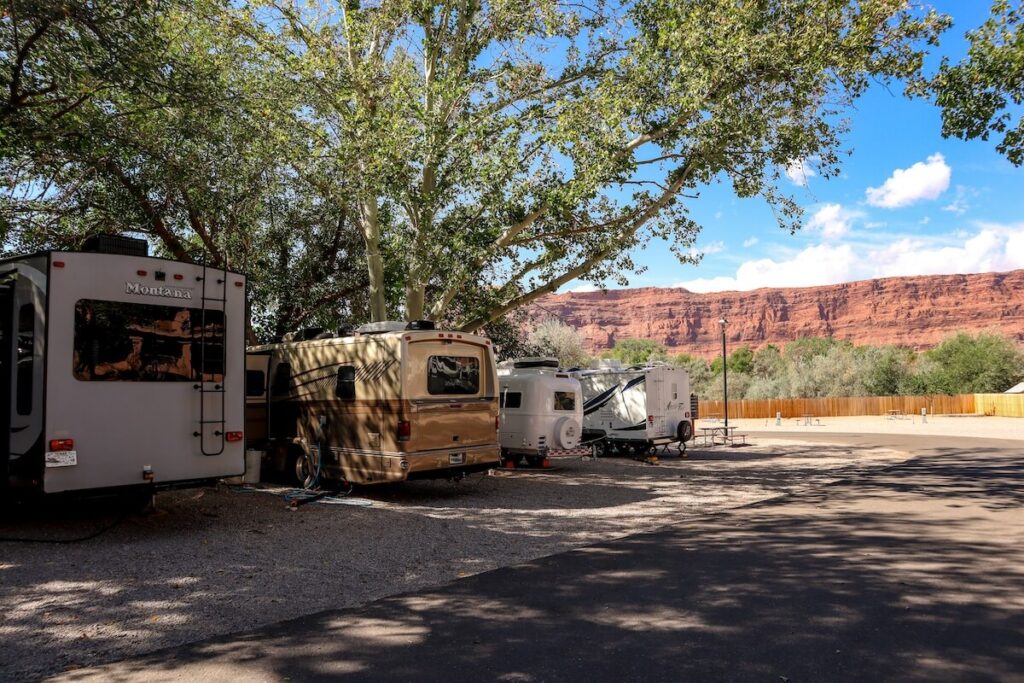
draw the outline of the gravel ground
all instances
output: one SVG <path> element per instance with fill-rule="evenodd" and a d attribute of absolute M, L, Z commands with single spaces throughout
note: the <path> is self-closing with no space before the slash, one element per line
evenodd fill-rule
<path fill-rule="evenodd" d="M 458 482 L 428 481 L 358 490 L 347 505 L 312 504 L 290 511 L 278 496 L 242 489 L 203 489 L 159 494 L 156 511 L 129 514 L 113 528 L 92 540 L 63 545 L 0 542 L 0 680 L 31 679 L 327 609 L 359 605 L 394 593 L 441 584 L 456 578 L 541 557 L 575 547 L 648 530 L 704 514 L 819 485 L 857 469 L 895 463 L 908 457 L 898 451 L 788 442 L 761 437 L 753 447 L 691 452 L 689 459 L 667 458 L 656 467 L 625 459 L 556 458 L 551 471 L 503 470 Z M 69 538 L 84 536 L 124 516 L 125 505 L 102 501 L 70 503 L 33 510 L 8 510 L 0 520 L 0 537 Z"/>

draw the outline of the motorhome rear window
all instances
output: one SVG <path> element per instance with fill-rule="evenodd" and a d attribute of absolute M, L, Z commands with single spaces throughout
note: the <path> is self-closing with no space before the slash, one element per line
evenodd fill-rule
<path fill-rule="evenodd" d="M 555 391 L 554 409 L 557 411 L 574 411 L 576 407 L 576 392 L 565 392 Z"/>
<path fill-rule="evenodd" d="M 521 407 L 522 393 L 520 392 L 502 392 L 501 397 L 501 407 L 504 408 L 517 409 Z"/>
<path fill-rule="evenodd" d="M 224 364 L 224 313 L 220 311 L 134 303 L 83 299 L 76 303 L 73 371 L 75 378 L 84 381 L 139 381 L 162 382 L 191 381 L 222 381 Z"/>
<path fill-rule="evenodd" d="M 465 395 L 478 393 L 480 388 L 480 363 L 478 358 L 457 356 L 429 356 L 428 361 L 428 393 L 435 395 Z"/>

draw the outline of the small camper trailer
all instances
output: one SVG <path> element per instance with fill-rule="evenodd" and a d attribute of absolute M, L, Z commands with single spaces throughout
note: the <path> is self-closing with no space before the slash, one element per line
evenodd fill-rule
<path fill-rule="evenodd" d="M 614 361 L 601 361 L 601 367 L 571 372 L 581 383 L 584 400 L 583 441 L 594 443 L 595 454 L 618 453 L 628 455 L 652 454 L 657 447 L 677 443 L 682 450 L 692 437 L 695 416 L 688 374 L 685 370 L 657 364 L 624 368 Z"/>
<path fill-rule="evenodd" d="M 578 380 L 559 370 L 558 360 L 549 358 L 525 358 L 505 361 L 498 365 L 501 409 L 500 436 L 503 459 L 515 462 L 524 457 L 533 465 L 541 465 L 551 451 L 572 449 L 579 446 L 583 421 L 583 404 L 580 384 Z"/>
<path fill-rule="evenodd" d="M 493 347 L 489 339 L 469 334 L 435 330 L 431 322 L 421 321 L 409 323 L 382 322 L 363 326 L 341 337 L 321 330 L 304 331 L 278 343 L 249 348 L 247 356 L 247 434 L 249 447 L 267 451 L 266 464 L 307 487 L 318 479 L 363 484 L 403 481 L 412 478 L 460 478 L 468 472 L 486 470 L 499 464 L 498 420 L 498 384 Z"/>
<path fill-rule="evenodd" d="M 243 472 L 245 278 L 237 273 L 147 256 L 146 241 L 106 235 L 89 240 L 83 252 L 52 251 L 0 261 L 0 386 L 7 387 L 0 410 L 0 483 L 9 492 L 71 492 L 141 485 L 169 486 L 209 481 Z"/>

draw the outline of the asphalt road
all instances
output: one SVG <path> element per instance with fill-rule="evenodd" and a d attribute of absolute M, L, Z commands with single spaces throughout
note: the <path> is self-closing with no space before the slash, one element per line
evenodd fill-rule
<path fill-rule="evenodd" d="M 906 449 L 917 457 L 889 468 L 860 470 L 844 480 L 804 493 L 463 579 L 436 589 L 395 596 L 355 609 L 327 611 L 243 633 L 215 638 L 92 669 L 67 672 L 65 680 L 185 680 L 648 681 L 1024 680 L 1024 455 L 1021 442 L 891 436 L 802 435 L 785 437 Z M 345 577 L 325 572 L 307 577 L 328 592 L 344 584 Z"/>

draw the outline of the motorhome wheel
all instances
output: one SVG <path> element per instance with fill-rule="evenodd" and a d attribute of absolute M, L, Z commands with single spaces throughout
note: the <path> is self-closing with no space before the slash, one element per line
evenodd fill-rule
<path fill-rule="evenodd" d="M 293 453 L 291 466 L 288 471 L 289 471 L 293 479 L 292 483 L 302 488 L 308 488 L 313 485 L 315 477 L 315 466 L 310 457 L 305 452 L 299 451 Z"/>

